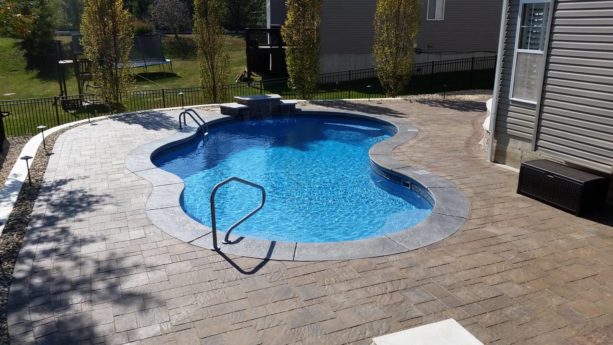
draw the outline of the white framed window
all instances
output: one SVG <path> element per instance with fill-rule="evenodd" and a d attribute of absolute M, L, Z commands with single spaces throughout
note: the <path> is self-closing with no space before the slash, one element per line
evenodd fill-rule
<path fill-rule="evenodd" d="M 427 7 L 427 20 L 430 21 L 440 21 L 444 20 L 445 6 L 445 0 L 428 0 Z"/>
<path fill-rule="evenodd" d="M 516 40 L 510 94 L 510 99 L 536 104 L 537 98 L 540 93 L 545 60 L 545 48 L 548 36 L 550 16 L 550 9 L 551 3 L 547 0 L 521 0 L 517 23 Z"/>

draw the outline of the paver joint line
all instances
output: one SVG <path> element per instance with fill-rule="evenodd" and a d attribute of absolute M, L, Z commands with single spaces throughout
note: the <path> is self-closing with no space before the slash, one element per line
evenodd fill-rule
<path fill-rule="evenodd" d="M 309 343 L 326 344 L 367 344 L 378 336 L 453 317 L 484 344 L 554 344 L 613 343 L 613 330 L 610 265 L 613 260 L 612 226 L 575 217 L 515 193 L 517 173 L 490 165 L 478 143 L 482 135 L 476 130 L 486 113 L 463 110 L 463 103 L 429 98 L 411 102 L 331 102 L 327 105 L 406 118 L 420 128 L 420 139 L 395 147 L 394 156 L 403 173 L 423 170 L 445 177 L 464 192 L 472 207 L 461 232 L 424 248 L 383 257 L 322 262 L 274 261 L 219 254 L 184 242 L 203 233 L 187 233 L 180 240 L 170 236 L 155 224 L 166 221 L 157 210 L 147 210 L 146 202 L 154 187 L 126 168 L 125 157 L 138 146 L 175 134 L 177 111 L 119 116 L 98 122 L 96 128 L 85 125 L 65 132 L 58 138 L 45 175 L 45 183 L 36 202 L 15 269 L 8 299 L 7 321 L 11 343 L 112 344 L 140 343 L 147 344 L 243 344 Z M 412 247 L 409 239 L 390 235 L 390 247 Z M 299 256 L 300 247 L 294 244 L 283 249 L 289 259 Z M 465 220 L 436 213 L 439 220 L 451 224 Z M 447 182 L 423 176 L 436 186 L 447 186 Z M 445 234 L 444 228 L 431 225 L 430 230 Z M 207 246 L 207 236 L 195 242 Z M 414 245 L 426 242 L 426 238 L 417 238 Z"/>

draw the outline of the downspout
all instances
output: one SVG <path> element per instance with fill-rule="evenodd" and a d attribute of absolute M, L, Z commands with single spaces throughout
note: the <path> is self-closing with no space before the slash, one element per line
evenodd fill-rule
<path fill-rule="evenodd" d="M 490 138 L 488 148 L 488 160 L 493 163 L 494 157 L 494 139 L 496 124 L 496 120 L 498 109 L 498 105 L 500 88 L 500 84 L 502 76 L 502 64 L 504 56 L 505 39 L 508 22 L 508 12 L 509 0 L 503 0 L 500 31 L 499 34 L 499 41 L 497 59 L 495 81 L 492 98 L 492 104 L 489 128 Z"/>

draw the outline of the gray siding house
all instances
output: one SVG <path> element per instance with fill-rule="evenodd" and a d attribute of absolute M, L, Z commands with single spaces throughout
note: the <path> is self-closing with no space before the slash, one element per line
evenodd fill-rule
<path fill-rule="evenodd" d="M 493 100 L 490 131 L 493 135 L 489 150 L 490 160 L 517 167 L 523 161 L 534 158 L 545 158 L 607 174 L 613 175 L 613 1 L 539 0 L 505 0 L 500 41 L 497 74 Z"/>
<path fill-rule="evenodd" d="M 496 54 L 502 0 L 422 0 L 422 21 L 417 41 L 415 63 L 428 61 L 492 55 Z M 321 29 L 320 68 L 322 73 L 369 68 L 374 66 L 372 52 L 374 31 L 373 24 L 376 5 L 376 0 L 323 0 L 321 12 Z M 284 0 L 267 0 L 267 27 L 281 26 L 285 19 L 285 9 Z"/>

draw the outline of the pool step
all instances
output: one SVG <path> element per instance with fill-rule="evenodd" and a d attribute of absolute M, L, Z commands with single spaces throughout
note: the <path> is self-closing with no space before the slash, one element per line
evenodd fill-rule
<path fill-rule="evenodd" d="M 296 107 L 298 103 L 298 101 L 294 100 L 282 100 L 279 105 L 278 108 L 278 113 L 282 115 L 287 115 L 292 114 L 298 111 L 299 111 Z"/>
<path fill-rule="evenodd" d="M 222 114 L 227 115 L 243 117 L 248 116 L 255 116 L 284 115 L 288 115 L 298 111 L 295 106 L 299 103 L 295 100 L 282 100 L 280 95 L 273 94 L 266 95 L 240 96 L 233 97 L 237 102 L 221 104 L 220 109 Z"/>
<path fill-rule="evenodd" d="M 236 103 L 225 103 L 220 105 L 220 110 L 223 115 L 238 116 L 249 116 L 250 114 L 250 110 L 248 106 L 242 104 Z"/>

